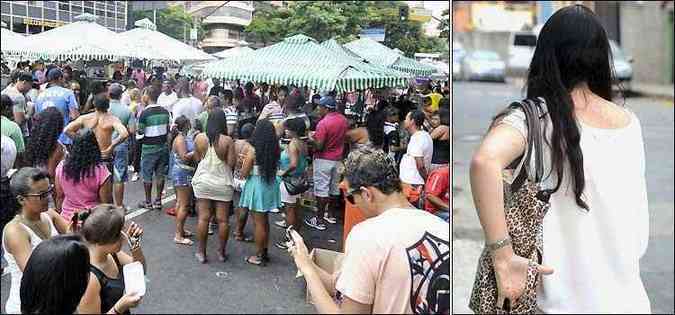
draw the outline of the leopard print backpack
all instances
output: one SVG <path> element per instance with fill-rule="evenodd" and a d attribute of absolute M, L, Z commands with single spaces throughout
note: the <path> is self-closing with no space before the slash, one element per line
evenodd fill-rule
<path fill-rule="evenodd" d="M 504 308 L 497 305 L 498 296 L 496 279 L 491 257 L 488 249 L 484 248 L 479 260 L 474 284 L 470 300 L 469 306 L 475 313 L 484 314 L 532 314 L 537 311 L 536 298 L 536 289 L 539 281 L 537 265 L 541 263 L 543 248 L 543 219 L 549 208 L 550 191 L 542 189 L 540 185 L 543 177 L 543 133 L 541 129 L 541 121 L 546 115 L 540 107 L 540 103 L 544 99 L 534 100 L 527 100 L 512 103 L 507 111 L 497 117 L 503 116 L 511 110 L 519 108 L 525 112 L 528 135 L 526 151 L 520 159 L 513 175 L 517 176 L 511 185 L 504 181 L 504 206 L 506 222 L 514 253 L 516 255 L 530 259 L 527 274 L 525 289 L 522 296 L 515 301 L 505 301 Z M 530 160 L 533 154 L 533 148 L 535 163 L 532 171 Z"/>

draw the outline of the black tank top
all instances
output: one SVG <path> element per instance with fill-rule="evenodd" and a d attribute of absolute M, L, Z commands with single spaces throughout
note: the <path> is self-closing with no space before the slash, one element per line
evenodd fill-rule
<path fill-rule="evenodd" d="M 125 286 L 124 281 L 123 268 L 120 263 L 116 254 L 112 254 L 112 256 L 118 269 L 118 279 L 112 279 L 108 277 L 99 269 L 93 265 L 90 265 L 90 270 L 97 278 L 101 287 L 100 293 L 101 307 L 101 313 L 107 313 L 124 294 Z M 124 314 L 131 314 L 128 310 Z"/>
<path fill-rule="evenodd" d="M 435 139 L 433 141 L 433 145 L 432 164 L 448 164 L 450 155 L 450 148 L 449 139 L 445 140 Z"/>

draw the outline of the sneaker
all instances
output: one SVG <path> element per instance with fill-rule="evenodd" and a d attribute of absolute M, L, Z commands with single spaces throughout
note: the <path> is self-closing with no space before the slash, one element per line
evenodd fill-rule
<path fill-rule="evenodd" d="M 323 219 L 327 222 L 331 224 L 335 224 L 337 223 L 337 219 L 334 217 L 330 217 L 329 218 L 328 213 L 324 213 Z"/>
<path fill-rule="evenodd" d="M 281 220 L 279 221 L 275 221 L 274 224 L 279 227 L 285 229 L 288 227 L 288 226 L 285 220 Z"/>
<path fill-rule="evenodd" d="M 139 177 L 137 172 L 135 172 L 132 177 L 131 180 L 131 181 L 136 182 L 134 181 L 138 181 Z"/>
<path fill-rule="evenodd" d="M 208 235 L 213 235 L 215 232 L 215 228 L 216 230 L 217 226 L 216 224 L 209 223 L 208 228 Z"/>
<path fill-rule="evenodd" d="M 275 213 L 279 213 L 280 211 L 280 210 L 276 208 L 271 210 L 268 212 Z"/>
<path fill-rule="evenodd" d="M 312 217 L 308 219 L 304 219 L 304 223 L 309 226 L 317 230 L 324 231 L 322 230 L 326 230 L 326 226 L 322 223 L 319 222 L 319 218 L 315 216 Z"/>
<path fill-rule="evenodd" d="M 275 243 L 275 246 L 280 249 L 283 250 L 287 251 L 288 249 L 288 245 L 287 247 L 286 242 L 280 241 Z"/>

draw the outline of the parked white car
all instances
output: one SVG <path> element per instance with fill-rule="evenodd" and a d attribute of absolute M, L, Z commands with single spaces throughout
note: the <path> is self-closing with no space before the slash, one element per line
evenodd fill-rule
<path fill-rule="evenodd" d="M 462 69 L 461 62 L 464 57 L 466 53 L 461 43 L 457 42 L 453 42 L 452 55 L 452 75 L 453 79 L 459 79 L 461 76 L 461 71 Z"/>
<path fill-rule="evenodd" d="M 503 82 L 505 81 L 505 73 L 506 67 L 504 62 L 496 52 L 487 50 L 475 50 L 464 57 L 462 61 L 462 78 L 466 80 L 493 80 Z"/>

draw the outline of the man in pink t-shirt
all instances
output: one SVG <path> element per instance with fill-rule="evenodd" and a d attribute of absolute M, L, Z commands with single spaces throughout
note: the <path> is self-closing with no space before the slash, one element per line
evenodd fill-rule
<path fill-rule="evenodd" d="M 318 114 L 324 117 L 319 121 L 314 134 L 310 134 L 310 142 L 313 146 L 315 151 L 313 166 L 314 193 L 317 198 L 318 208 L 318 215 L 304 220 L 307 225 L 318 230 L 326 230 L 326 225 L 320 222 L 321 216 L 327 222 L 334 225 L 337 221 L 334 216 L 335 209 L 339 195 L 337 166 L 339 161 L 343 158 L 345 135 L 349 127 L 347 120 L 344 116 L 336 111 L 336 103 L 334 97 L 326 96 L 319 101 Z"/>
<path fill-rule="evenodd" d="M 345 162 L 345 183 L 348 201 L 360 209 L 366 219 L 353 228 L 347 237 L 343 259 L 335 268 L 335 272 L 330 274 L 316 265 L 312 260 L 301 236 L 295 231 L 291 232 L 292 242 L 289 246 L 295 262 L 307 282 L 307 289 L 312 297 L 317 313 L 324 314 L 450 314 L 450 227 L 446 222 L 428 212 L 414 208 L 403 194 L 394 162 L 383 151 L 366 148 L 351 152 Z M 331 296 L 335 296 L 339 302 L 335 303 Z"/>

